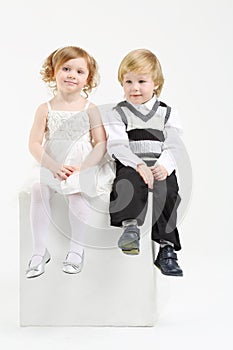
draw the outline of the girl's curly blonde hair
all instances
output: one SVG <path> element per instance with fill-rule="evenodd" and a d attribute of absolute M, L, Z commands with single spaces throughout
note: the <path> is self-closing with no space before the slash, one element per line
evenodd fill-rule
<path fill-rule="evenodd" d="M 43 81 L 49 84 L 50 88 L 55 92 L 57 89 L 55 76 L 60 67 L 66 62 L 71 59 L 80 58 L 84 58 L 86 62 L 89 73 L 86 86 L 84 86 L 83 91 L 87 97 L 90 92 L 98 85 L 99 81 L 98 67 L 96 62 L 94 58 L 87 53 L 86 51 L 79 47 L 73 46 L 68 46 L 66 47 L 60 48 L 51 53 L 46 59 L 43 64 L 40 72 Z"/>
<path fill-rule="evenodd" d="M 155 90 L 156 96 L 159 96 L 161 92 L 164 83 L 164 79 L 161 66 L 159 61 L 157 57 L 150 51 L 146 49 L 136 49 L 127 54 L 123 59 L 120 64 L 118 71 L 118 79 L 122 86 L 124 76 L 126 73 L 133 72 L 143 74 L 150 74 L 154 82 L 155 86 L 158 86 Z"/>

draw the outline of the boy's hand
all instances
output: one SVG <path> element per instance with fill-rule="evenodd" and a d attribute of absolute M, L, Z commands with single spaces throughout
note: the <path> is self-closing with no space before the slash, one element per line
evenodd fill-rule
<path fill-rule="evenodd" d="M 160 181 L 165 180 L 167 178 L 168 174 L 168 173 L 164 166 L 158 164 L 154 164 L 156 165 L 150 167 L 150 169 L 152 173 L 155 180 Z"/>
<path fill-rule="evenodd" d="M 149 189 L 153 189 L 154 178 L 150 168 L 147 165 L 143 164 L 139 164 L 136 170 L 142 178 L 145 183 L 147 184 Z"/>

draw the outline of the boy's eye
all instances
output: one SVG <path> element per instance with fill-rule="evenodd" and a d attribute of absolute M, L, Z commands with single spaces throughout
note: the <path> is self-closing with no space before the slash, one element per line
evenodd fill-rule
<path fill-rule="evenodd" d="M 131 80 L 127 80 L 126 79 L 125 83 L 129 84 L 133 82 Z"/>
<path fill-rule="evenodd" d="M 139 83 L 145 83 L 147 81 L 143 80 L 139 80 Z"/>

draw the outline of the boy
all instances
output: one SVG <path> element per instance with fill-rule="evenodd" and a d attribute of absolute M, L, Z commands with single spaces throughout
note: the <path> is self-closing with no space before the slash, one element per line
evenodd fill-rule
<path fill-rule="evenodd" d="M 180 202 L 179 190 L 176 177 L 176 161 L 181 145 L 180 137 L 182 133 L 182 128 L 177 113 L 164 103 L 158 100 L 164 81 L 161 67 L 157 58 L 150 50 L 138 49 L 127 54 L 120 64 L 118 72 L 118 79 L 123 88 L 126 100 L 121 102 L 114 107 L 110 116 L 110 124 L 108 142 L 108 151 L 110 155 L 116 162 L 116 176 L 110 198 L 110 217 L 112 226 L 123 227 L 123 233 L 118 242 L 119 247 L 124 254 L 139 255 L 140 227 L 144 223 L 148 202 L 148 189 L 153 192 L 152 240 L 160 244 L 160 249 L 154 264 L 160 269 L 163 274 L 173 276 L 183 276 L 182 270 L 178 264 L 176 251 L 181 249 L 179 234 L 176 227 L 177 209 Z"/>

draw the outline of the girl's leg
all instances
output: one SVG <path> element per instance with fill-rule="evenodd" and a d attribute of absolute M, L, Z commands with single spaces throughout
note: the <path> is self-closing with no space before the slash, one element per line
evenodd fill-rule
<path fill-rule="evenodd" d="M 91 211 L 90 205 L 86 199 L 82 195 L 78 193 L 79 194 L 73 194 L 68 196 L 69 204 L 69 217 L 71 228 L 71 237 L 69 253 L 66 260 L 67 262 L 71 262 L 75 264 L 79 264 L 82 260 L 83 250 L 83 246 L 85 238 L 85 233 L 88 221 L 90 217 Z"/>
<path fill-rule="evenodd" d="M 31 200 L 30 213 L 31 226 L 33 242 L 33 255 L 30 266 L 34 266 L 40 263 L 45 253 L 47 245 L 48 233 L 48 229 L 50 221 L 51 210 L 50 206 L 50 202 L 51 192 L 49 187 L 39 183 L 37 183 L 32 186 Z"/>

